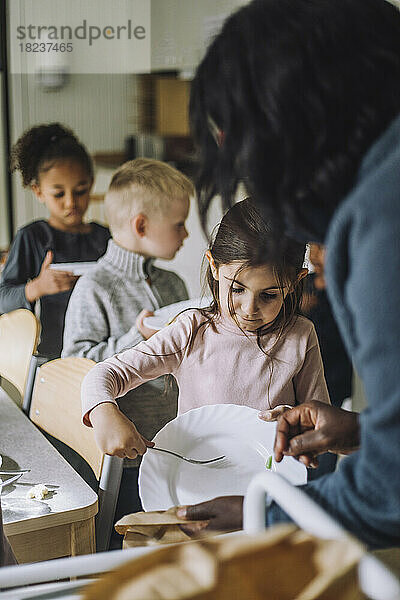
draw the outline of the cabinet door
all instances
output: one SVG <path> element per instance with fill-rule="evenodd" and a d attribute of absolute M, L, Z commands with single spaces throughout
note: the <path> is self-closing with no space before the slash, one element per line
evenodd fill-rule
<path fill-rule="evenodd" d="M 201 59 L 210 40 L 219 30 L 226 17 L 238 7 L 246 4 L 248 0 L 152 0 L 151 11 L 151 38 L 152 58 L 151 62 L 153 71 L 170 70 L 194 70 Z"/>

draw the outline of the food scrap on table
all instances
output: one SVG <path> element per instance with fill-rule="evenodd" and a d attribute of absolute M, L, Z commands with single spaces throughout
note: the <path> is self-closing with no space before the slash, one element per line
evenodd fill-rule
<path fill-rule="evenodd" d="M 49 493 L 49 489 L 47 488 L 45 484 L 38 484 L 34 486 L 27 492 L 26 497 L 28 499 L 35 499 L 39 500 L 44 499 L 47 494 Z"/>

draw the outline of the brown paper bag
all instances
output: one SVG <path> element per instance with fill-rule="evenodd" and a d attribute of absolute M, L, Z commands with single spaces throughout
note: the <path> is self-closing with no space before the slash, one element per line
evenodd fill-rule
<path fill-rule="evenodd" d="M 321 540 L 299 530 L 294 525 L 278 525 L 255 536 L 245 534 L 207 539 L 160 549 L 134 560 L 107 574 L 85 591 L 84 600 L 157 600 L 169 599 L 180 600 L 327 600 L 358 600 L 364 597 L 359 590 L 357 578 L 357 565 L 363 553 L 363 548 L 351 538 L 340 540 Z"/>
<path fill-rule="evenodd" d="M 179 528 L 179 524 L 188 524 L 188 521 L 177 517 L 176 513 L 177 507 L 173 507 L 165 511 L 154 511 L 133 513 L 125 516 L 115 524 L 115 528 L 118 533 L 124 535 L 123 548 L 163 544 L 172 544 L 190 541 L 193 540 Z M 196 521 L 191 521 L 191 523 L 196 523 Z"/>

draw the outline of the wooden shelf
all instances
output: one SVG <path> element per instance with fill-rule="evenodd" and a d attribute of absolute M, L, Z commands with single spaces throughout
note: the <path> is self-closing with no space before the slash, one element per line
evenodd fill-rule
<path fill-rule="evenodd" d="M 112 168 L 116 168 L 122 164 L 125 160 L 125 152 L 97 152 L 92 155 L 96 166 L 100 166 Z"/>

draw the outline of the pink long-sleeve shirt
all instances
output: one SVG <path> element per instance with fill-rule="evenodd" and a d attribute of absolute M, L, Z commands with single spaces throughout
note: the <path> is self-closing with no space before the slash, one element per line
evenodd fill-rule
<path fill-rule="evenodd" d="M 212 325 L 205 325 L 206 318 L 196 309 L 181 314 L 176 321 L 155 334 L 149 339 L 96 365 L 86 376 L 82 385 L 82 403 L 84 424 L 91 426 L 89 412 L 99 404 L 105 402 L 117 403 L 115 399 L 146 382 L 165 374 L 173 374 L 179 385 L 178 414 L 207 404 L 232 403 L 263 410 L 283 404 L 294 405 L 315 399 L 329 403 L 329 399 L 318 342 L 313 323 L 300 315 L 276 343 L 275 333 L 262 337 L 264 350 L 270 353 L 271 358 L 260 350 L 255 334 L 244 334 L 231 319 L 218 318 Z M 189 343 L 194 332 L 200 326 L 193 341 Z"/>

